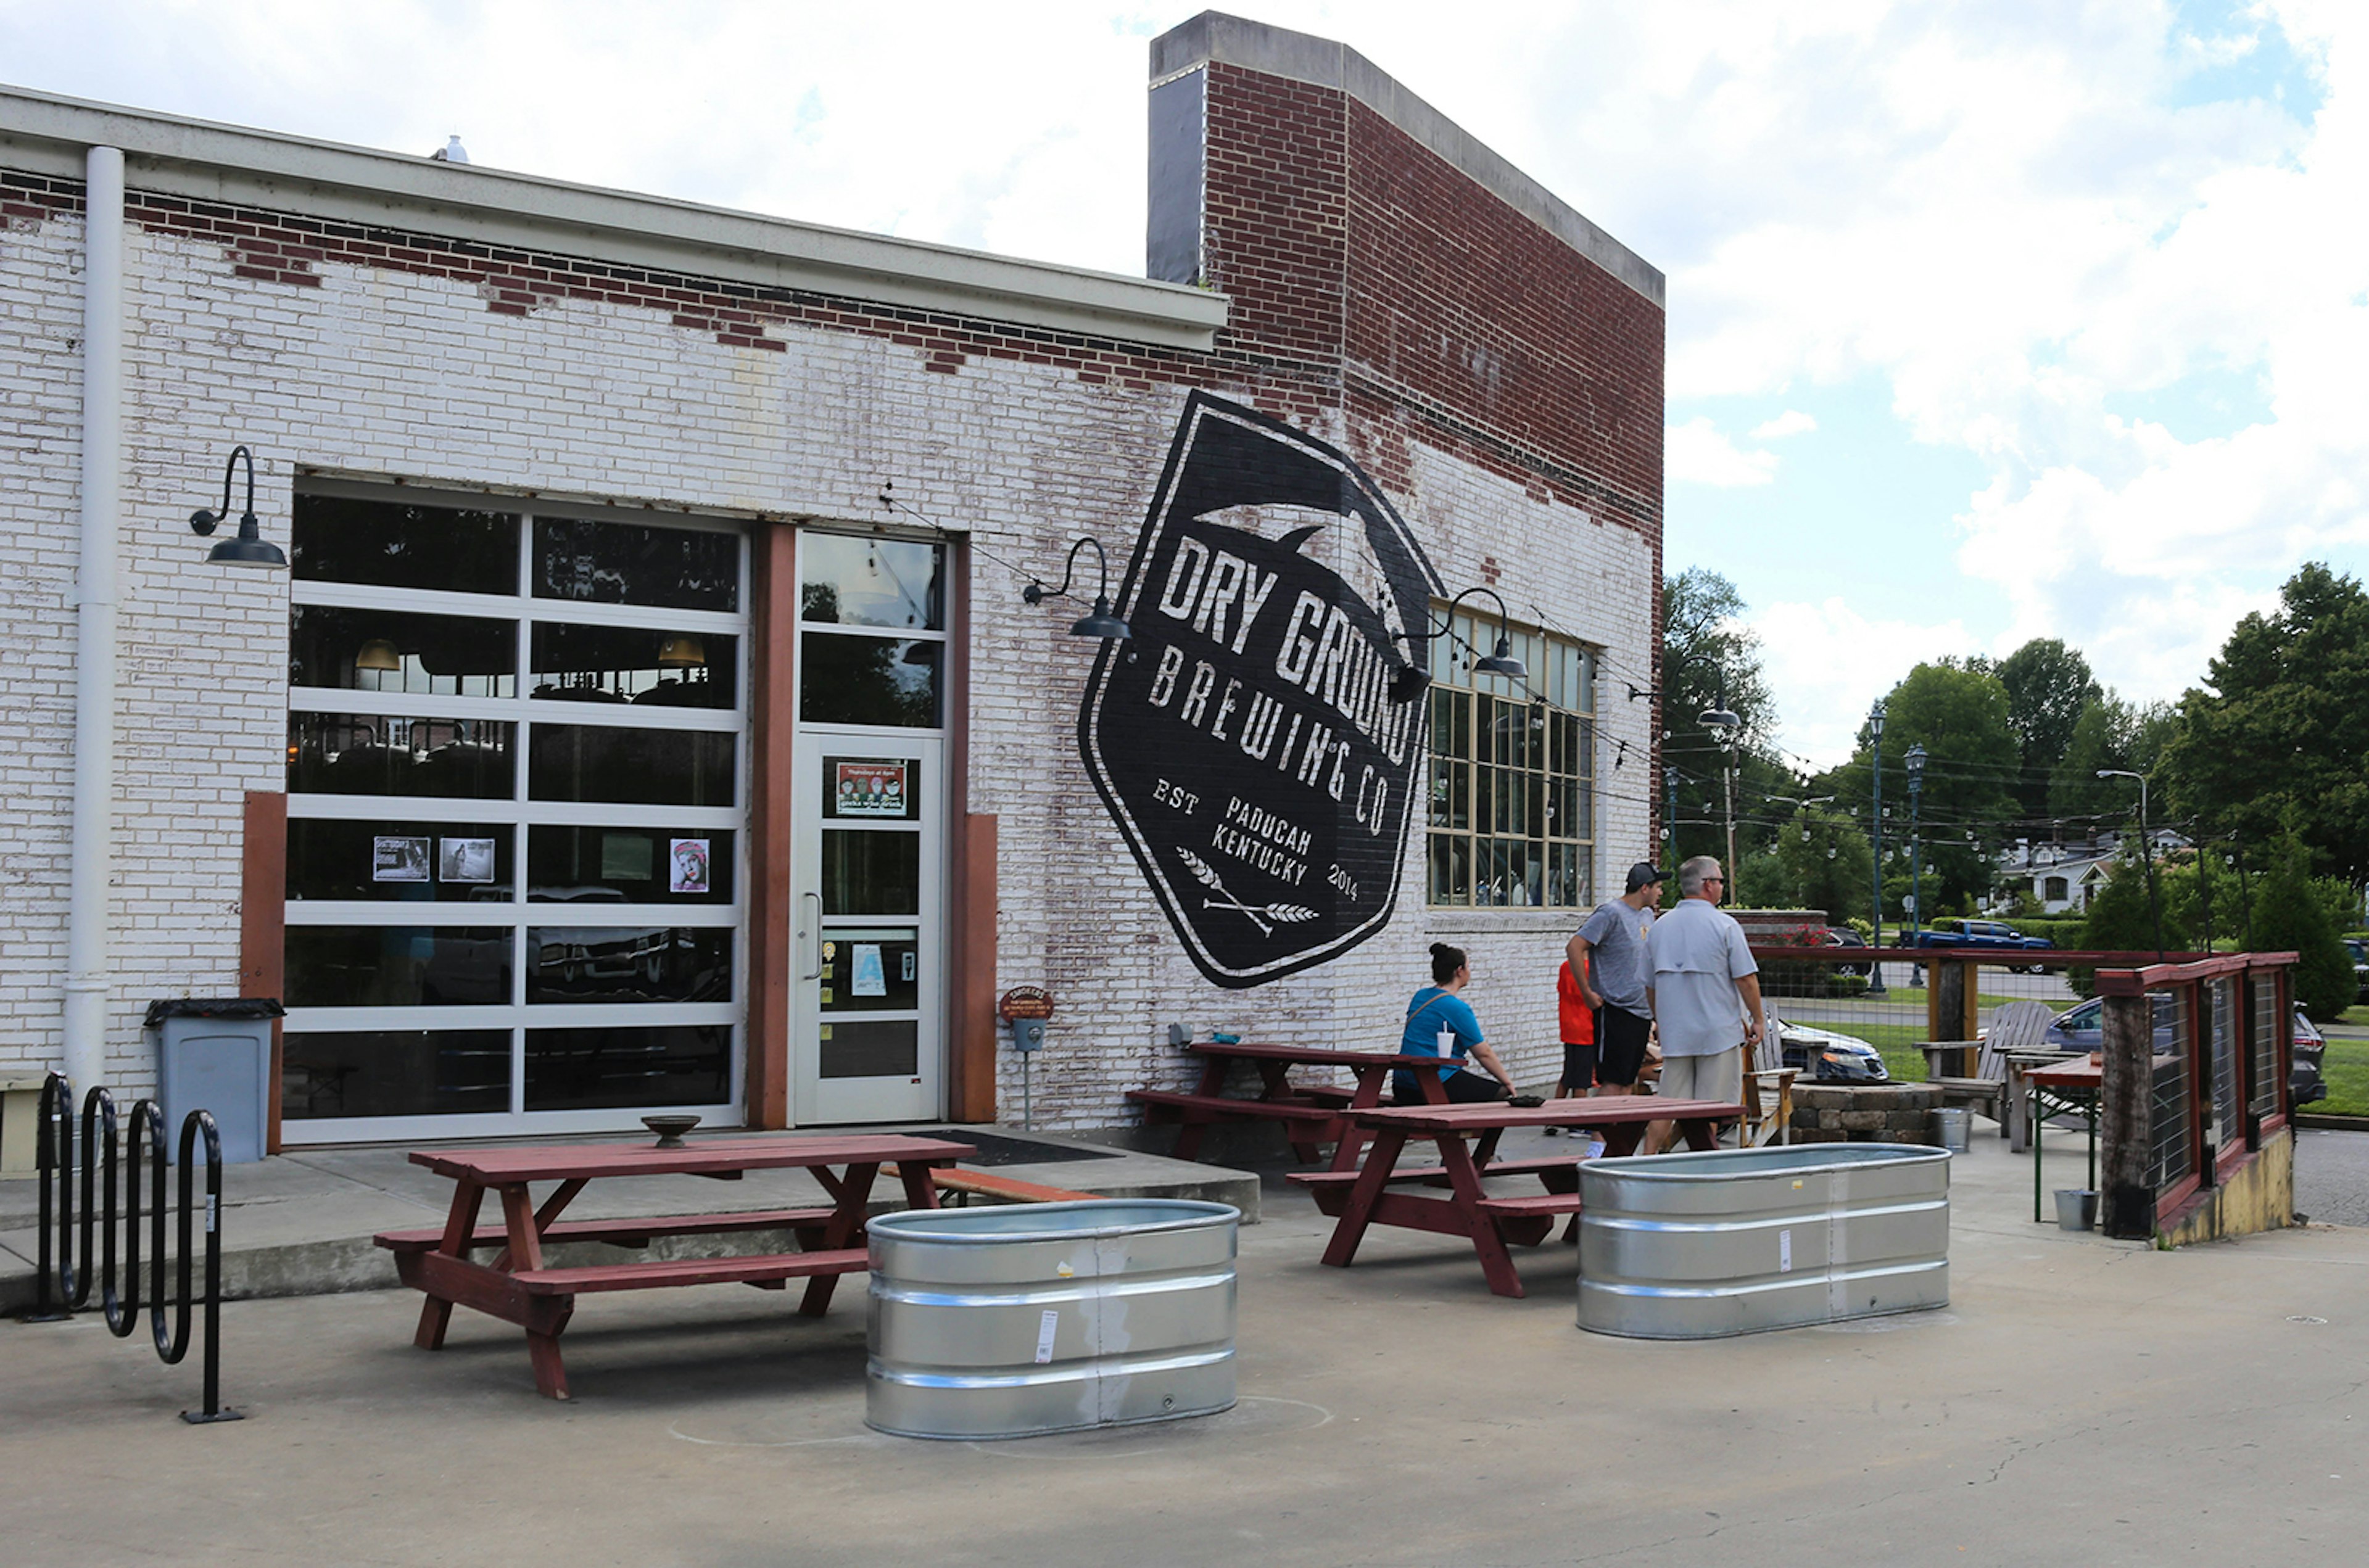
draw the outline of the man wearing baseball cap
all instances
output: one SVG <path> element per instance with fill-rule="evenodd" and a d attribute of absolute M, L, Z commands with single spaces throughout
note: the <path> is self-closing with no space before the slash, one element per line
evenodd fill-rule
<path fill-rule="evenodd" d="M 1596 908 L 1567 944 L 1566 956 L 1596 1013 L 1596 1093 L 1615 1095 L 1631 1093 L 1644 1060 L 1652 1019 L 1645 964 L 1645 939 L 1653 925 L 1666 874 L 1649 862 L 1639 862 L 1629 870 L 1626 893 Z"/>

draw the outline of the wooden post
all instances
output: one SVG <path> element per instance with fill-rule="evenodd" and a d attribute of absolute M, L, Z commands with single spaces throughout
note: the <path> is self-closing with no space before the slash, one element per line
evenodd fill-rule
<path fill-rule="evenodd" d="M 278 792 L 247 791 L 244 797 L 238 995 L 284 1000 L 284 915 L 286 900 L 286 795 Z M 281 1149 L 284 1044 L 280 1021 L 272 1021 L 267 1102 L 266 1152 L 278 1153 Z"/>
<path fill-rule="evenodd" d="M 2106 1234 L 2120 1240 L 2150 1240 L 2156 1232 L 2156 1196 L 2149 1171 L 2151 1161 L 2154 1044 L 2150 1000 L 2146 994 L 2106 996 L 2102 1000 L 2102 1081 L 2100 1093 L 2101 1183 Z"/>
<path fill-rule="evenodd" d="M 1972 965 L 1965 961 L 1936 955 L 1928 958 L 1928 1037 L 1936 1040 L 1974 1038 L 1974 1030 L 1968 1025 L 1970 991 L 1968 981 Z"/>

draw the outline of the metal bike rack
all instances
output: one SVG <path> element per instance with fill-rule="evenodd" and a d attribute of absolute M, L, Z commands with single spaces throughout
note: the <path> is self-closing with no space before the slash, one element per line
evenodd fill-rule
<path fill-rule="evenodd" d="M 220 1238 L 222 1150 L 219 1130 L 210 1111 L 194 1109 L 182 1120 L 178 1148 L 177 1289 L 166 1294 L 167 1135 L 163 1113 L 151 1099 L 133 1103 L 131 1138 L 119 1139 L 119 1115 L 107 1089 L 94 1086 L 85 1097 L 80 1116 L 80 1158 L 77 1164 L 71 1085 L 63 1074 L 52 1072 L 43 1084 L 40 1107 L 37 1299 L 22 1321 L 32 1323 L 63 1321 L 88 1306 L 96 1285 L 108 1330 L 119 1339 L 131 1336 L 144 1303 L 157 1356 L 166 1365 L 178 1365 L 189 1351 L 197 1297 L 193 1294 L 194 1152 L 200 1137 L 205 1149 L 202 1409 L 180 1413 L 192 1425 L 244 1419 L 220 1403 Z M 143 1292 L 143 1165 L 153 1159 L 145 1208 L 148 1230 L 146 1289 Z M 77 1227 L 74 1181 L 80 1175 L 80 1214 Z M 119 1289 L 119 1230 L 123 1288 Z"/>

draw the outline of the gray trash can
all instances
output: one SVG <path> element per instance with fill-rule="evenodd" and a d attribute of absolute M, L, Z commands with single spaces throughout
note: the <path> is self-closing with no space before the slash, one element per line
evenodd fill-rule
<path fill-rule="evenodd" d="M 151 1001 L 143 1022 L 158 1036 L 159 1107 L 165 1117 L 169 1158 L 177 1159 L 180 1128 L 189 1113 L 199 1108 L 211 1112 L 219 1129 L 224 1162 L 249 1162 L 263 1160 L 267 1149 L 272 1024 L 284 1013 L 280 1001 L 268 998 L 166 999 Z"/>

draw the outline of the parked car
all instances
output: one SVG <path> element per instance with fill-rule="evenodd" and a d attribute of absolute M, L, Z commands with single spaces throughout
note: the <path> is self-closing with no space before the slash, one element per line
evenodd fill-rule
<path fill-rule="evenodd" d="M 1768 1015 L 1769 1031 L 1779 1044 L 1779 1065 L 1798 1069 L 1814 1080 L 1822 1082 L 1881 1083 L 1890 1081 L 1881 1054 L 1871 1045 L 1854 1036 L 1786 1022 L 1772 1012 Z"/>
<path fill-rule="evenodd" d="M 1864 949 L 1868 944 L 1856 932 L 1844 928 L 1826 927 L 1824 932 L 1826 946 Z M 1868 963 L 1838 963 L 1833 967 L 1837 973 L 1861 976 L 1868 976 L 1872 966 Z"/>
<path fill-rule="evenodd" d="M 2344 944 L 2352 959 L 2356 979 L 2356 1003 L 2369 1002 L 2369 943 L 2357 938 L 2344 938 Z"/>
<path fill-rule="evenodd" d="M 2291 1067 L 2289 1082 L 2291 1102 L 2296 1108 L 2327 1098 L 2328 1091 L 2323 1073 L 2326 1040 L 2322 1032 L 2298 1009 L 2295 1014 Z"/>
<path fill-rule="evenodd" d="M 2327 1097 L 2323 1071 L 2326 1043 L 2324 1034 L 2297 1008 L 2293 1013 L 2290 1089 L 2292 1102 L 2297 1108 Z M 2101 1026 L 2102 999 L 2091 999 L 2057 1016 L 2043 1037 L 2046 1046 L 2066 1050 L 2099 1050 L 2102 1042 Z M 2154 1047 L 2158 1053 L 2169 1052 L 2174 1044 L 2177 1004 L 2173 996 L 2150 992 L 2153 1006 Z"/>
<path fill-rule="evenodd" d="M 1949 947 L 2019 951 L 2054 950 L 2054 941 L 2044 937 L 2026 937 L 2003 921 L 1948 918 L 1908 933 L 1904 945 L 1925 947 Z M 2008 970 L 2039 972 L 2040 966 L 2008 964 Z"/>

